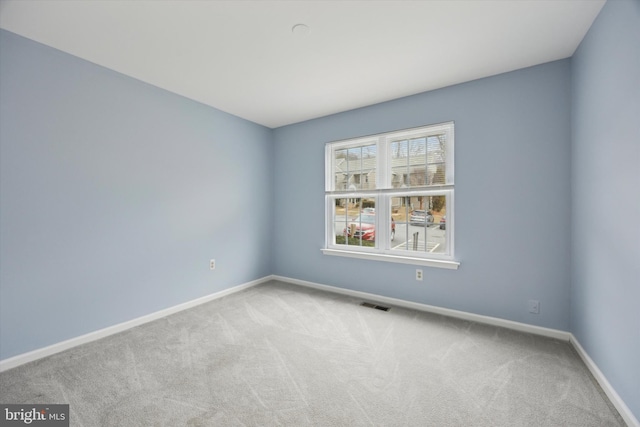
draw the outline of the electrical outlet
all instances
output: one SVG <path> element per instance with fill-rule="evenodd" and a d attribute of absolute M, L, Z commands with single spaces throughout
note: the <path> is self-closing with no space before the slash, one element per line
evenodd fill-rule
<path fill-rule="evenodd" d="M 216 266 L 216 262 L 215 259 L 211 259 L 210 262 L 210 270 L 215 270 Z"/>
<path fill-rule="evenodd" d="M 540 305 L 538 300 L 529 300 L 528 302 L 529 312 L 533 314 L 539 314 Z"/>
<path fill-rule="evenodd" d="M 423 279 L 423 270 L 421 269 L 416 269 L 416 280 L 418 281 L 422 281 Z"/>

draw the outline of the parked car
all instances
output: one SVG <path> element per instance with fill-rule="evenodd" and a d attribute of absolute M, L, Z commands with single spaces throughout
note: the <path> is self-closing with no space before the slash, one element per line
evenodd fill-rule
<path fill-rule="evenodd" d="M 348 236 L 348 237 L 361 238 L 364 240 L 375 240 L 375 215 L 363 213 L 357 217 L 353 218 L 349 223 L 348 227 L 344 230 L 344 234 Z"/>
<path fill-rule="evenodd" d="M 420 226 L 433 224 L 434 218 L 430 211 L 422 210 L 412 210 L 410 217 L 410 224 Z"/>
<path fill-rule="evenodd" d="M 362 213 L 371 214 L 375 214 L 375 208 L 364 208 L 362 211 Z"/>
<path fill-rule="evenodd" d="M 352 219 L 349 223 L 349 227 L 344 229 L 343 232 L 345 236 L 359 238 L 362 236 L 363 240 L 375 241 L 375 216 L 370 214 L 362 214 L 359 216 Z M 391 226 L 391 241 L 393 241 L 395 237 L 395 221 L 392 217 Z M 355 225 L 352 230 L 351 224 Z"/>
<path fill-rule="evenodd" d="M 446 229 L 446 215 L 442 217 L 439 224 L 439 229 L 444 230 Z"/>

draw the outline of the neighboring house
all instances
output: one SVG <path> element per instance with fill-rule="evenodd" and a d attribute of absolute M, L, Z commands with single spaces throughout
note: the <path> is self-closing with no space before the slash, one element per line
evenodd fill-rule
<path fill-rule="evenodd" d="M 406 141 L 401 141 L 392 144 L 392 169 L 391 184 L 393 188 L 406 188 L 445 183 L 445 171 L 444 142 L 436 137 L 430 137 Z M 367 150 L 362 148 L 341 150 L 338 154 L 334 172 L 335 180 L 335 188 L 340 191 L 359 190 L 376 190 L 376 166 L 377 158 L 374 145 Z M 424 206 L 424 197 L 399 197 L 394 200 L 393 208 L 397 209 L 407 205 L 411 209 L 419 209 L 432 208 L 432 206 Z M 349 203 L 359 203 L 354 199 L 349 199 Z"/>

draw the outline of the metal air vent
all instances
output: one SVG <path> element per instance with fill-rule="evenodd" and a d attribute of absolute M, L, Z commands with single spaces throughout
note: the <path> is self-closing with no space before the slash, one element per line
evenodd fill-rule
<path fill-rule="evenodd" d="M 366 302 L 362 302 L 360 305 L 368 308 L 372 308 L 383 311 L 389 311 L 391 307 L 387 307 L 374 304 Z"/>

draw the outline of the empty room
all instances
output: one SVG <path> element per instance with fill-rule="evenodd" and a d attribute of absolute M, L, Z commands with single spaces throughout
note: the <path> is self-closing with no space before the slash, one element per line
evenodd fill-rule
<path fill-rule="evenodd" d="M 640 427 L 640 0 L 214 1 L 0 0 L 0 424 L 10 426 L 629 426 Z"/>

